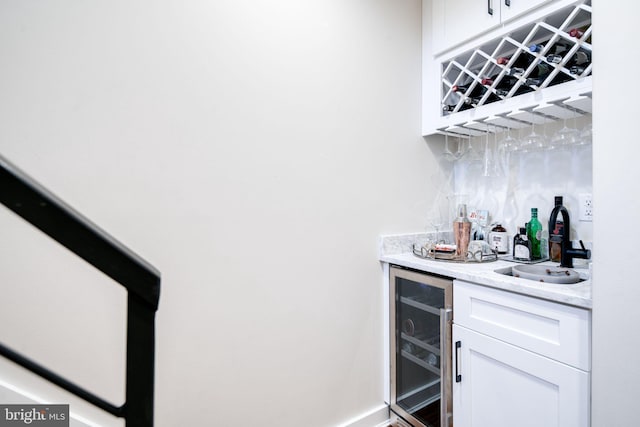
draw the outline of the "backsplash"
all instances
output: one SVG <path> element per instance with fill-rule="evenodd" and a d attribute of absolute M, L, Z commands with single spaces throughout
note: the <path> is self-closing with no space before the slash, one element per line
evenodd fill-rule
<path fill-rule="evenodd" d="M 530 219 L 531 208 L 537 208 L 544 230 L 548 229 L 549 216 L 554 204 L 554 196 L 563 196 L 563 203 L 571 215 L 571 240 L 582 240 L 591 248 L 593 239 L 592 222 L 580 221 L 578 207 L 579 193 L 592 193 L 592 152 L 590 143 L 582 145 L 558 145 L 553 150 L 547 146 L 543 149 L 525 152 L 503 150 L 506 132 L 489 135 L 490 156 L 483 155 L 487 140 L 486 135 L 470 138 L 471 149 L 459 159 L 454 161 L 449 177 L 450 184 L 441 188 L 453 188 L 453 193 L 441 194 L 436 202 L 450 216 L 444 222 L 442 229 L 450 229 L 454 206 L 461 201 L 466 201 L 469 211 L 484 210 L 489 211 L 489 223 L 501 223 L 511 236 Z M 538 134 L 545 134 L 548 142 L 566 125 L 563 121 L 542 125 L 536 125 L 534 131 Z M 588 139 L 592 116 L 588 116 L 567 120 L 566 127 L 578 129 Z M 531 126 L 509 132 L 512 137 L 521 141 L 532 133 Z M 447 137 L 451 151 L 457 150 L 458 138 Z M 464 139 L 461 144 L 468 147 Z M 448 162 L 444 156 L 442 162 Z"/>

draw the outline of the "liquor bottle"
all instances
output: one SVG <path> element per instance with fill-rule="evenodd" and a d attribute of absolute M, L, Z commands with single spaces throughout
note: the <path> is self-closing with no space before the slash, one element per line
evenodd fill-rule
<path fill-rule="evenodd" d="M 520 260 L 529 261 L 532 259 L 531 254 L 532 250 L 531 246 L 531 242 L 528 240 L 525 228 L 521 227 L 519 233 L 514 236 L 513 251 L 513 259 Z"/>
<path fill-rule="evenodd" d="M 467 208 L 466 204 L 460 204 L 458 207 L 458 214 L 456 219 L 453 223 L 453 230 L 456 247 L 456 256 L 460 259 L 466 259 L 469 244 L 471 235 L 471 223 L 467 217 Z"/>
<path fill-rule="evenodd" d="M 498 222 L 492 229 L 489 235 L 490 246 L 500 254 L 506 254 L 508 251 L 508 237 L 507 230 Z"/>
<path fill-rule="evenodd" d="M 531 208 L 531 218 L 526 227 L 526 234 L 528 239 L 531 243 L 531 251 L 532 249 L 531 258 L 534 259 L 541 259 L 541 250 L 540 245 L 541 243 L 542 225 L 538 219 L 538 212 L 537 208 Z"/>
<path fill-rule="evenodd" d="M 557 262 L 561 262 L 561 245 L 563 237 L 563 229 L 564 225 L 562 219 L 557 219 L 552 230 L 549 230 L 549 256 L 551 261 Z M 563 196 L 556 196 L 554 199 L 554 207 L 562 206 L 563 202 Z"/>

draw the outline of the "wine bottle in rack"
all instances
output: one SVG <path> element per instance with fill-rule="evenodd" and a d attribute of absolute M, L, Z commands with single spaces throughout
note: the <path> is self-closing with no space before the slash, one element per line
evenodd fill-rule
<path fill-rule="evenodd" d="M 530 86 L 536 87 L 540 87 L 548 78 L 554 69 L 555 68 L 543 61 L 540 61 L 534 69 L 526 79 L 526 84 Z M 569 81 L 573 80 L 572 77 L 562 72 L 558 72 L 547 86 L 552 86 Z"/>
<path fill-rule="evenodd" d="M 529 48 L 530 52 L 535 53 L 540 52 L 544 49 L 544 45 L 540 44 L 533 44 L 529 46 Z"/>
<path fill-rule="evenodd" d="M 445 115 L 450 113 L 454 111 L 456 106 L 456 105 L 447 104 L 443 104 L 442 106 L 442 110 Z M 465 103 L 464 102 L 458 111 L 463 111 L 468 109 L 473 108 L 473 106 L 469 104 Z"/>
<path fill-rule="evenodd" d="M 473 106 L 477 106 L 487 90 L 482 84 L 476 84 L 473 89 L 469 90 L 471 83 L 466 85 L 454 85 L 452 88 L 452 92 L 456 93 L 460 93 L 464 94 L 464 103 Z M 491 92 L 485 101 L 485 105 L 486 104 L 500 100 L 498 96 Z"/>
<path fill-rule="evenodd" d="M 498 95 L 504 97 L 508 95 L 511 90 L 516 84 L 519 80 L 517 78 L 509 75 L 504 75 L 497 83 L 494 87 L 495 90 Z M 526 85 L 520 85 L 513 95 L 514 96 L 520 95 L 526 93 L 531 92 L 533 89 Z M 497 79 L 497 75 L 490 78 L 486 78 L 482 80 L 482 84 L 486 86 L 492 86 Z"/>
<path fill-rule="evenodd" d="M 581 27 L 575 28 L 572 29 L 568 32 L 570 36 L 578 39 L 582 39 L 582 38 L 589 27 L 589 25 Z M 590 44 L 591 44 L 591 34 L 590 34 L 585 41 L 586 42 Z"/>
<path fill-rule="evenodd" d="M 560 41 L 553 44 L 547 53 L 547 62 L 555 64 L 562 62 L 565 54 L 570 50 L 571 47 L 572 46 L 562 41 Z"/>
<path fill-rule="evenodd" d="M 572 74 L 582 74 L 585 70 L 591 63 L 591 53 L 584 49 L 580 49 L 573 55 L 567 63 L 566 66 Z"/>
<path fill-rule="evenodd" d="M 442 103 L 442 110 L 445 115 L 450 113 L 454 111 L 457 104 L 448 104 L 444 103 L 443 105 Z M 464 111 L 474 107 L 469 103 L 463 103 L 458 111 Z"/>
<path fill-rule="evenodd" d="M 507 71 L 507 76 L 522 76 L 533 61 L 534 57 L 525 52 L 521 52 L 516 58 Z M 500 57 L 495 61 L 500 65 L 506 66 L 512 58 L 508 57 Z"/>
<path fill-rule="evenodd" d="M 547 56 L 547 62 L 555 64 L 557 64 L 561 62 L 563 58 L 563 56 L 556 54 L 551 54 Z"/>

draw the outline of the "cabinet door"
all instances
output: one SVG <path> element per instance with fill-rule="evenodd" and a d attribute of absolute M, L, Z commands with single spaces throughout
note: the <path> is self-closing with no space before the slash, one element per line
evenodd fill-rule
<path fill-rule="evenodd" d="M 454 354 L 453 395 L 453 419 L 456 427 L 583 427 L 589 425 L 589 374 L 585 372 L 541 356 L 454 324 L 453 329 Z"/>
<path fill-rule="evenodd" d="M 500 3 L 501 13 L 501 19 L 503 23 L 535 8 L 536 7 L 549 2 L 553 0 L 495 0 Z"/>
<path fill-rule="evenodd" d="M 432 7 L 432 22 L 433 48 L 435 54 L 453 47 L 495 27 L 500 24 L 500 4 L 500 0 L 433 0 Z"/>

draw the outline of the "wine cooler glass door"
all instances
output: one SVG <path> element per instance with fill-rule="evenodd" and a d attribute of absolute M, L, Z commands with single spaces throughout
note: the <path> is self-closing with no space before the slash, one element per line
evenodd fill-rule
<path fill-rule="evenodd" d="M 392 293 L 395 297 L 392 303 L 391 318 L 393 343 L 391 352 L 392 368 L 392 408 L 409 421 L 414 423 L 418 422 L 431 427 L 447 427 L 450 410 L 450 383 L 450 345 L 451 281 L 419 273 L 393 268 L 391 278 Z"/>

